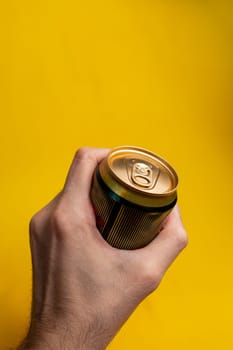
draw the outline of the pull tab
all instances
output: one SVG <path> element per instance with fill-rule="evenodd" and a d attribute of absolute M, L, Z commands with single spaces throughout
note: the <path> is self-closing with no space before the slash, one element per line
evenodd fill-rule
<path fill-rule="evenodd" d="M 128 159 L 127 162 L 127 167 L 129 180 L 135 185 L 142 187 L 146 189 L 150 189 L 154 187 L 158 179 L 160 171 L 160 169 L 152 165 L 153 164 L 143 162 L 139 160 L 133 159 Z"/>

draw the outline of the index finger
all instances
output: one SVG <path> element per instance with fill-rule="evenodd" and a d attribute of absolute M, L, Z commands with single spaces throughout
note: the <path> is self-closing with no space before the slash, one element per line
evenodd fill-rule
<path fill-rule="evenodd" d="M 102 159 L 106 157 L 109 152 L 109 149 L 101 148 L 90 148 L 84 147 L 86 148 L 80 148 L 76 153 L 67 176 L 64 188 L 64 192 L 68 195 L 70 194 L 74 198 L 88 198 L 91 186 L 92 178 L 95 169 L 98 164 Z"/>

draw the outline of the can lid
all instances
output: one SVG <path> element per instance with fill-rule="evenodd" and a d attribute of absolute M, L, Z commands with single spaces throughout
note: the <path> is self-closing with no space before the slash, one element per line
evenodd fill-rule
<path fill-rule="evenodd" d="M 100 172 L 107 184 L 114 190 L 120 193 L 124 197 L 131 198 L 132 201 L 141 202 L 145 205 L 152 205 L 155 198 L 157 198 L 156 202 L 162 205 L 167 204 L 176 197 L 176 190 L 178 183 L 178 177 L 175 171 L 164 159 L 145 149 L 131 146 L 116 147 L 110 152 L 106 160 L 100 167 Z"/>

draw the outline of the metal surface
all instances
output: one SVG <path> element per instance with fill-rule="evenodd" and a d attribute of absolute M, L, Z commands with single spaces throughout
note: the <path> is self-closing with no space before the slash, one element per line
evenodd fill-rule
<path fill-rule="evenodd" d="M 146 206 L 163 206 L 173 201 L 176 197 L 176 190 L 178 183 L 178 178 L 175 171 L 165 160 L 149 151 L 141 148 L 129 146 L 119 147 L 112 150 L 109 155 L 100 165 L 99 169 L 101 176 L 107 185 L 116 193 L 131 202 Z"/>
<path fill-rule="evenodd" d="M 96 217 L 96 223 L 99 230 L 105 240 L 114 247 L 122 249 L 137 249 L 146 245 L 155 238 L 164 219 L 175 205 L 177 197 L 176 190 L 178 182 L 178 178 L 176 173 L 172 167 L 164 160 L 160 157 L 144 149 L 135 147 L 126 147 L 114 148 L 109 154 L 107 158 L 102 161 L 96 170 L 93 179 L 93 184 L 91 192 L 91 197 Z"/>

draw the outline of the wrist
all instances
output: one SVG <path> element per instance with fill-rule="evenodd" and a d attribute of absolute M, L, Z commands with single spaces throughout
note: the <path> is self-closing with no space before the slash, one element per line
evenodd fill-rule
<path fill-rule="evenodd" d="M 55 330 L 51 328 L 51 324 L 47 327 L 43 326 L 38 322 L 31 326 L 28 334 L 21 345 L 16 350 L 64 350 L 64 349 L 69 350 L 104 350 L 109 342 L 110 341 L 106 341 L 103 345 L 103 338 L 99 339 L 93 340 L 92 334 L 89 335 L 82 332 L 77 328 L 74 332 L 74 327 L 65 326 Z"/>

